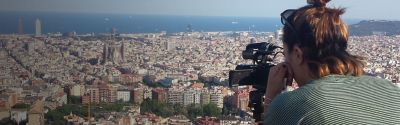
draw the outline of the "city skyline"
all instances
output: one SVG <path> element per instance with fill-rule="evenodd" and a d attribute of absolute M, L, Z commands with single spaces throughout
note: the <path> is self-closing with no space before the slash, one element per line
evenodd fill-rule
<path fill-rule="evenodd" d="M 32 1 L 18 0 L 8 1 L 0 1 L 0 12 L 56 12 L 79 13 L 96 13 L 119 14 L 130 14 L 153 15 L 179 15 L 202 16 L 216 16 L 261 17 L 279 17 L 279 14 L 284 10 L 290 8 L 297 8 L 306 5 L 306 0 L 300 0 L 293 1 L 287 0 L 281 0 L 279 1 L 265 0 L 241 1 L 237 0 L 230 1 L 226 0 L 214 1 L 208 0 L 196 1 L 174 0 L 167 1 L 155 0 L 142 1 L 132 0 L 122 0 L 117 2 L 113 1 L 99 0 L 92 0 L 80 1 L 76 0 L 64 1 L 40 0 Z M 400 9 L 396 6 L 399 1 L 391 0 L 371 1 L 373 0 L 354 0 L 350 1 L 340 0 L 335 0 L 328 3 L 328 6 L 333 7 L 342 7 L 347 8 L 347 12 L 344 16 L 344 18 L 357 19 L 375 19 L 396 20 L 400 20 L 400 16 L 392 12 L 400 11 Z"/>
<path fill-rule="evenodd" d="M 260 76 L 269 73 L 293 56 L 287 56 L 282 21 L 279 15 L 283 10 L 305 6 L 307 0 L 202 0 L 198 1 L 180 0 L 113 0 L 1 0 L 0 5 L 0 87 L 0 124 L 120 124 L 126 125 L 149 124 L 173 124 L 177 125 L 230 124 L 250 125 L 259 124 L 262 116 L 266 119 L 277 110 L 281 110 L 290 103 L 297 104 L 303 98 L 284 100 L 283 108 L 273 108 L 281 99 L 291 93 L 299 93 L 311 87 L 322 87 L 322 89 L 308 92 L 317 92 L 316 98 L 322 97 L 326 102 L 352 102 L 361 108 L 348 106 L 336 107 L 332 111 L 340 110 L 339 114 L 355 111 L 360 114 L 369 114 L 370 120 L 379 119 L 374 122 L 382 122 L 400 115 L 391 109 L 379 111 L 383 107 L 391 108 L 396 105 L 396 99 L 386 101 L 374 100 L 382 98 L 393 98 L 395 86 L 400 87 L 400 29 L 400 15 L 395 14 L 400 10 L 397 5 L 400 1 L 390 0 L 375 1 L 371 0 L 332 0 L 327 6 L 334 7 L 345 7 L 347 11 L 342 18 L 348 26 L 345 33 L 345 40 L 338 41 L 326 41 L 339 51 L 324 53 L 329 47 L 317 55 L 319 59 L 313 61 L 329 67 L 322 68 L 328 71 L 321 75 L 321 79 L 309 79 L 308 83 L 299 77 L 284 80 L 293 80 L 291 85 L 286 86 L 285 91 L 294 91 L 275 96 L 266 91 L 267 81 L 258 81 Z M 296 68 L 297 64 L 290 66 L 282 66 L 293 70 L 296 77 L 301 73 L 312 73 L 304 65 Z M 349 75 L 358 75 L 361 71 L 361 77 L 348 76 L 357 80 L 369 79 L 363 84 L 346 82 L 338 83 Z M 359 68 L 339 70 L 331 67 L 332 58 L 340 66 L 347 65 Z M 351 89 L 334 90 L 330 88 L 340 88 L 343 86 Z M 358 67 L 358 59 L 362 59 L 362 67 Z M 323 25 L 323 34 L 330 30 Z M 374 106 L 371 102 L 386 102 Z M 314 109 L 303 105 L 302 110 Z M 346 56 L 356 59 L 346 60 Z M 330 96 L 329 93 L 342 95 Z M 291 116 L 292 112 L 284 114 Z"/>
<path fill-rule="evenodd" d="M 215 110 L 214 116 L 234 116 L 238 118 L 231 121 L 236 123 L 244 121 L 248 124 L 252 123 L 250 116 L 248 104 L 252 87 L 228 87 L 228 70 L 234 69 L 238 64 L 247 64 L 252 61 L 240 58 L 245 45 L 252 42 L 265 41 L 281 46 L 282 44 L 279 34 L 275 36 L 274 32 L 264 33 L 259 32 L 253 33 L 240 33 L 192 32 L 190 33 L 178 33 L 169 35 L 165 33 L 135 34 L 131 36 L 123 36 L 127 39 L 117 39 L 114 43 L 108 44 L 110 37 L 98 37 L 94 39 L 75 39 L 71 37 L 38 37 L 23 35 L 0 35 L 0 79 L 0 88 L 4 90 L 0 94 L 0 108 L 7 112 L 18 110 L 20 115 L 10 115 L 9 119 L 21 119 L 17 123 L 21 121 L 40 124 L 44 122 L 48 123 L 61 124 L 68 122 L 73 123 L 112 123 L 116 124 L 126 120 L 132 125 L 142 121 L 151 124 L 162 124 L 163 121 L 174 118 L 173 113 L 189 118 L 185 123 L 192 123 L 202 121 L 197 116 L 207 118 L 207 113 L 198 113 L 209 111 L 210 107 Z M 390 81 L 396 86 L 400 86 L 399 62 L 400 36 L 386 36 L 382 35 L 358 36 L 350 36 L 348 52 L 357 55 L 361 55 L 366 58 L 365 72 L 373 76 L 383 78 Z M 124 61 L 117 63 L 111 63 L 118 60 L 117 55 L 120 46 Z M 21 110 L 17 108 L 27 104 L 35 104 L 26 110 Z M 104 117 L 113 116 L 116 120 L 102 120 L 97 116 Z M 161 104 L 167 104 L 153 111 L 151 107 Z M 153 114 L 149 116 L 141 114 L 140 111 L 148 111 Z M 124 110 L 120 110 L 126 106 L 131 107 L 129 114 Z M 275 59 L 276 63 L 284 61 L 282 57 Z M 95 110 L 84 106 L 92 103 Z M 102 64 L 100 61 L 106 58 L 109 63 Z M 294 85 L 287 90 L 293 90 L 299 86 Z M 95 108 L 100 107 L 120 107 L 119 109 L 113 108 Z M 140 120 L 153 118 L 165 120 Z M 216 117 L 223 123 L 223 117 Z M 359 86 L 360 90 L 368 86 Z M 84 114 L 90 111 L 92 115 Z M 33 119 L 38 116 L 43 119 Z M 177 108 L 183 109 L 175 112 Z M 46 114 L 45 109 L 50 109 Z M 239 112 L 245 113 L 239 116 Z M 93 116 L 93 120 L 87 120 Z M 114 29 L 112 34 L 116 34 Z"/>

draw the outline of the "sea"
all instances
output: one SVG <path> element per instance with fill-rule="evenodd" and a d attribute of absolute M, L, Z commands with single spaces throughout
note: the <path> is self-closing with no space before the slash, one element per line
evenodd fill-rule
<path fill-rule="evenodd" d="M 42 33 L 58 33 L 75 32 L 79 34 L 92 33 L 105 33 L 110 32 L 112 28 L 116 28 L 118 33 L 158 33 L 164 31 L 168 33 L 184 32 L 188 30 L 202 32 L 214 32 L 239 31 L 273 32 L 282 27 L 280 18 L 276 17 L 239 17 L 229 16 L 231 17 L 223 16 L 184 16 L 162 15 L 145 15 L 115 14 L 81 13 L 70 13 L 48 12 L 0 12 L 0 34 L 12 34 L 18 32 L 19 19 L 23 20 L 22 21 L 23 32 L 26 34 L 33 34 L 35 31 L 35 20 L 39 19 L 41 22 Z M 355 23 L 360 20 L 345 20 L 349 23 Z"/>

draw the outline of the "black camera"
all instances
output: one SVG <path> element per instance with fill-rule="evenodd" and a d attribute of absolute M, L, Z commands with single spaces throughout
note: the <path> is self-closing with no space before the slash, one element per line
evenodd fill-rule
<path fill-rule="evenodd" d="M 257 121 L 261 121 L 261 115 L 264 111 L 262 106 L 263 98 L 267 86 L 269 71 L 271 67 L 276 66 L 272 62 L 275 58 L 278 53 L 282 53 L 280 51 L 276 51 L 278 48 L 282 50 L 282 48 L 271 43 L 262 42 L 258 43 L 247 44 L 246 49 L 242 53 L 242 57 L 245 59 L 249 59 L 253 60 L 253 65 L 237 65 L 234 70 L 229 71 L 229 83 L 230 87 L 234 86 L 251 85 L 256 89 L 250 92 L 249 102 L 249 106 L 252 110 L 253 114 L 253 118 Z"/>

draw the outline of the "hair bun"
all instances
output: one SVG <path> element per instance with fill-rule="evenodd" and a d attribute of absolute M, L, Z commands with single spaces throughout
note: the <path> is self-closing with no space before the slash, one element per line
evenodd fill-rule
<path fill-rule="evenodd" d="M 332 0 L 307 0 L 308 3 L 318 7 L 325 7 L 328 2 Z"/>

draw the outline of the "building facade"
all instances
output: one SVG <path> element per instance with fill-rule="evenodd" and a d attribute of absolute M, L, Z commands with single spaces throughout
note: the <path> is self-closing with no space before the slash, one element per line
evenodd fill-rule
<path fill-rule="evenodd" d="M 244 111 L 247 111 L 248 110 L 249 98 L 249 93 L 247 89 L 240 89 L 236 91 L 233 97 L 233 106 Z"/>
<path fill-rule="evenodd" d="M 161 88 L 155 88 L 157 89 L 153 89 L 152 92 L 152 99 L 155 100 L 156 100 L 162 103 L 167 103 L 167 91 L 165 89 Z"/>
<path fill-rule="evenodd" d="M 132 94 L 131 98 L 133 102 L 133 103 L 140 104 L 143 102 L 144 98 L 144 92 L 143 90 L 145 89 L 141 88 L 134 88 L 132 91 L 131 96 Z"/>
<path fill-rule="evenodd" d="M 41 27 L 41 21 L 38 19 L 36 19 L 35 24 L 35 36 L 41 36 L 42 32 Z"/>
<path fill-rule="evenodd" d="M 99 103 L 100 101 L 100 93 L 99 88 L 95 87 L 90 87 L 86 89 L 87 93 L 83 96 L 82 97 L 82 103 L 85 104 L 90 103 L 88 102 L 95 103 Z"/>
<path fill-rule="evenodd" d="M 210 103 L 216 104 L 218 106 L 216 107 L 223 108 L 223 97 L 224 97 L 222 93 L 223 92 L 217 91 L 213 91 L 211 92 L 210 93 Z"/>
<path fill-rule="evenodd" d="M 129 102 L 131 98 L 130 95 L 131 97 L 131 92 L 126 90 L 121 90 L 117 91 L 117 100 L 120 101 L 120 100 L 124 102 Z"/>
<path fill-rule="evenodd" d="M 168 103 L 173 104 L 178 104 L 183 105 L 183 90 L 179 89 L 175 89 L 171 88 L 170 90 L 169 88 L 168 95 Z"/>
<path fill-rule="evenodd" d="M 205 105 L 210 103 L 210 97 L 211 99 L 209 92 L 207 91 L 205 91 L 201 93 L 201 100 L 200 104 Z"/>
<path fill-rule="evenodd" d="M 70 89 L 70 95 L 73 96 L 83 96 L 85 93 L 85 86 L 81 84 L 75 84 L 77 85 L 73 85 Z"/>

